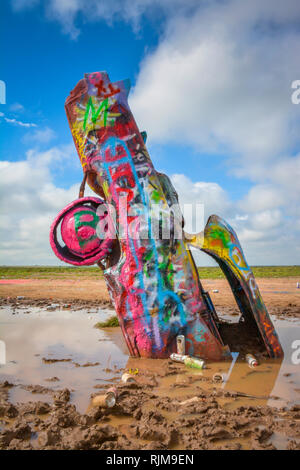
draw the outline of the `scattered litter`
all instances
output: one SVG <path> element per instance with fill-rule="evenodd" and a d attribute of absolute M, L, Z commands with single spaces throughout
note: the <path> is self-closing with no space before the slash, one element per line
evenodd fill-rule
<path fill-rule="evenodd" d="M 129 370 L 129 374 L 137 375 L 139 372 L 138 368 L 135 368 L 134 370 L 130 368 Z"/>
<path fill-rule="evenodd" d="M 178 335 L 176 339 L 177 341 L 177 353 L 180 355 L 185 355 L 185 336 L 183 335 Z"/>
<path fill-rule="evenodd" d="M 185 359 L 189 357 L 190 356 L 174 353 L 173 352 L 170 356 L 170 359 L 173 361 L 181 363 L 184 363 Z"/>
<path fill-rule="evenodd" d="M 254 368 L 258 366 L 258 362 L 256 358 L 251 354 L 247 354 L 245 358 L 246 358 L 246 360 L 249 365 L 249 367 Z"/>
<path fill-rule="evenodd" d="M 212 378 L 213 382 L 218 383 L 224 382 L 225 380 L 225 375 L 221 373 L 215 373 Z"/>
<path fill-rule="evenodd" d="M 215 289 L 211 291 L 214 293 L 219 293 L 219 290 Z"/>
<path fill-rule="evenodd" d="M 26 298 L 23 296 L 17 296 L 17 300 L 22 300 Z"/>
<path fill-rule="evenodd" d="M 65 304 L 61 307 L 64 309 L 70 309 L 71 308 L 71 304 Z"/>
<path fill-rule="evenodd" d="M 205 362 L 203 359 L 193 358 L 195 357 L 186 356 L 188 357 L 184 360 L 184 364 L 189 367 L 200 369 L 204 369 L 205 367 Z"/>
<path fill-rule="evenodd" d="M 107 391 L 107 393 L 113 393 L 117 399 L 118 394 L 117 389 L 115 386 L 110 387 Z"/>
<path fill-rule="evenodd" d="M 300 286 L 300 283 L 298 281 L 296 286 L 299 290 Z"/>
<path fill-rule="evenodd" d="M 203 359 L 192 357 L 190 356 L 173 353 L 170 355 L 170 359 L 175 362 L 184 363 L 186 366 L 194 368 L 201 369 L 205 368 L 205 362 Z"/>
<path fill-rule="evenodd" d="M 52 304 L 48 306 L 47 305 L 47 310 L 51 311 L 54 310 L 55 310 L 61 306 L 58 304 Z"/>
<path fill-rule="evenodd" d="M 115 406 L 116 402 L 116 394 L 112 391 L 110 391 L 105 394 L 95 396 L 92 400 L 92 406 L 97 407 L 111 408 Z"/>
<path fill-rule="evenodd" d="M 121 380 L 125 383 L 132 383 L 136 382 L 135 378 L 130 374 L 128 373 L 124 373 L 121 378 Z"/>
<path fill-rule="evenodd" d="M 194 397 L 178 403 L 180 404 L 178 405 L 183 405 L 195 403 L 200 401 L 200 398 L 196 396 Z"/>

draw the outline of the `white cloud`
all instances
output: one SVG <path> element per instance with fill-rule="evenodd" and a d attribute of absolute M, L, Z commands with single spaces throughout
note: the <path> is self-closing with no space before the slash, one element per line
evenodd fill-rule
<path fill-rule="evenodd" d="M 104 0 L 67 0 L 44 0 L 45 13 L 48 18 L 59 22 L 64 33 L 69 35 L 73 39 L 77 39 L 80 33 L 80 29 L 77 24 L 81 20 L 94 22 L 97 21 L 104 21 L 111 25 L 116 21 L 123 21 L 131 24 L 133 28 L 136 32 L 140 30 L 143 16 L 153 17 L 166 18 L 182 12 L 188 11 L 192 8 L 199 5 L 199 0 L 165 0 L 162 2 L 158 0 L 116 0 L 112 1 Z M 15 11 L 19 11 L 29 9 L 37 5 L 40 0 L 12 0 L 12 6 Z"/>
<path fill-rule="evenodd" d="M 276 264 L 296 264 L 300 262 L 299 240 L 300 236 L 300 212 L 298 208 L 298 200 L 294 201 L 294 206 L 290 201 L 289 196 L 285 197 L 279 202 L 283 209 L 277 208 L 278 200 L 272 201 L 273 188 L 258 187 L 254 187 L 247 197 L 241 201 L 235 201 L 231 200 L 228 193 L 216 183 L 202 182 L 194 182 L 182 174 L 177 174 L 170 177 L 178 193 L 180 205 L 204 203 L 204 226 L 210 214 L 216 214 L 226 219 L 236 232 L 244 250 L 248 263 L 252 265 L 261 264 L 271 265 Z M 205 265 L 214 264 L 208 256 L 196 251 L 192 252 L 198 264 Z M 187 216 L 185 230 L 189 233 L 194 231 L 190 228 L 195 226 L 195 212 Z M 294 209 L 299 211 L 297 219 L 293 214 Z M 278 195 L 274 188 L 274 197 Z M 203 226 L 196 228 L 200 231 Z"/>
<path fill-rule="evenodd" d="M 77 159 L 73 146 L 54 147 L 43 153 L 33 149 L 27 152 L 25 160 L 17 161 L 0 161 L 0 196 L 1 200 L 0 217 L 1 228 L 0 249 L 1 264 L 57 264 L 58 262 L 49 245 L 49 229 L 52 222 L 59 211 L 78 196 L 79 183 L 66 189 L 60 188 L 54 184 L 51 169 L 63 162 L 65 167 L 68 158 Z"/>
<path fill-rule="evenodd" d="M 66 189 L 58 187 L 53 182 L 52 168 L 60 167 L 63 161 L 65 167 L 68 159 L 77 159 L 73 144 L 62 147 L 53 147 L 43 152 L 33 149 L 27 151 L 25 161 L 0 161 L 0 197 L 1 201 L 0 222 L 2 228 L 0 242 L 0 255 L 2 264 L 55 264 L 59 262 L 52 252 L 49 243 L 49 230 L 51 223 L 59 211 L 67 204 L 78 197 L 79 182 Z M 173 174 L 171 179 L 179 195 L 180 204 L 203 204 L 205 213 L 204 223 L 210 214 L 215 213 L 225 218 L 237 232 L 249 263 L 254 264 L 298 263 L 300 252 L 297 248 L 300 234 L 300 224 L 291 219 L 285 220 L 283 212 L 275 208 L 247 212 L 242 209 L 242 202 L 233 202 L 225 191 L 216 183 L 198 181 L 194 182 L 182 174 Z M 200 264 L 208 265 L 212 262 L 206 255 L 194 253 L 195 258 Z M 189 228 L 195 225 L 195 212 L 186 218 L 186 231 L 193 231 Z M 86 195 L 94 193 L 87 189 Z"/>
<path fill-rule="evenodd" d="M 240 207 L 246 211 L 254 212 L 270 209 L 284 205 L 285 201 L 284 195 L 281 190 L 277 187 L 273 185 L 256 185 L 251 188 L 246 196 L 240 203 Z"/>
<path fill-rule="evenodd" d="M 33 142 L 39 144 L 46 144 L 53 140 L 56 136 L 55 132 L 50 128 L 46 127 L 42 129 L 38 129 L 31 133 L 26 134 L 22 140 L 26 143 L 31 143 Z"/>
<path fill-rule="evenodd" d="M 130 105 L 140 127 L 146 129 L 151 140 L 155 142 L 175 142 L 192 145 L 199 152 L 218 152 L 227 157 L 233 184 L 236 176 L 251 179 L 254 185 L 242 200 L 222 205 L 222 195 L 219 203 L 211 194 L 206 199 L 207 212 L 225 214 L 237 232 L 252 263 L 299 263 L 299 243 L 300 155 L 292 155 L 300 143 L 299 125 L 300 121 L 300 107 L 291 103 L 291 82 L 300 76 L 294 52 L 300 48 L 300 32 L 297 26 L 300 19 L 299 2 L 289 0 L 283 4 L 269 0 L 246 2 L 231 0 L 226 2 L 208 2 L 191 17 L 180 15 L 171 18 L 166 31 L 156 50 L 147 55 L 142 63 L 134 91 L 130 98 Z M 192 197 L 195 183 L 186 182 L 186 195 Z"/>
<path fill-rule="evenodd" d="M 34 123 L 30 123 L 24 122 L 17 120 L 14 118 L 9 118 L 5 117 L 4 114 L 2 112 L 1 117 L 3 117 L 4 116 L 4 119 L 7 123 L 14 125 L 16 125 L 22 127 L 28 128 L 32 127 L 36 127 L 38 126 Z"/>
<path fill-rule="evenodd" d="M 15 103 L 13 103 L 9 108 L 11 112 L 19 113 L 24 111 L 25 109 L 23 105 L 17 102 Z"/>
<path fill-rule="evenodd" d="M 203 205 L 205 221 L 211 214 L 215 213 L 225 218 L 230 214 L 231 203 L 227 194 L 217 183 L 200 181 L 196 182 L 193 182 L 183 174 L 171 174 L 171 180 L 179 196 L 179 202 L 183 211 L 184 207 L 184 204 L 188 204 L 199 205 L 199 210 L 201 205 Z M 194 221 L 190 218 L 186 222 L 186 230 L 189 231 L 193 227 L 199 227 L 195 220 Z M 194 208 L 193 219 L 195 216 L 196 207 Z M 199 230 L 199 231 L 205 227 L 203 225 Z"/>
<path fill-rule="evenodd" d="M 257 0 L 241 5 L 240 1 L 231 0 L 227 2 L 209 2 L 207 8 L 202 8 L 192 17 L 175 17 L 169 23 L 166 34 L 156 50 L 144 59 L 130 103 L 139 124 L 148 131 L 151 138 L 157 141 L 175 141 L 192 143 L 200 151 L 214 151 L 232 153 L 238 157 L 233 162 L 236 168 L 255 176 L 258 170 L 257 163 L 280 158 L 283 152 L 300 142 L 299 133 L 294 130 L 300 115 L 300 108 L 291 103 L 291 82 L 299 73 L 295 53 L 300 47 L 300 32 L 293 27 L 300 18 L 300 10 L 297 2 L 288 0 L 282 9 L 281 3 L 268 0 L 263 3 Z"/>
<path fill-rule="evenodd" d="M 212 182 L 194 182 L 183 175 L 173 175 L 172 180 L 179 193 L 181 203 L 199 201 L 205 204 L 205 216 L 216 213 L 228 219 L 238 234 L 249 262 L 253 264 L 300 263 L 300 237 L 300 155 L 295 155 L 295 149 L 299 147 L 300 106 L 291 103 L 291 82 L 300 78 L 297 55 L 300 45 L 300 9 L 298 0 L 276 1 L 272 0 L 244 2 L 237 0 L 218 1 L 168 0 L 161 2 L 157 0 L 117 0 L 113 2 L 94 0 L 50 0 L 45 3 L 47 17 L 60 22 L 64 32 L 74 39 L 78 36 L 80 21 L 93 21 L 104 20 L 111 25 L 115 20 L 129 22 L 137 31 L 143 17 L 159 14 L 165 23 L 165 30 L 156 49 L 147 55 L 141 65 L 135 88 L 130 96 L 131 107 L 140 127 L 146 129 L 152 142 L 190 144 L 199 152 L 218 152 L 227 156 L 233 183 L 236 176 L 251 179 L 253 185 L 248 194 L 239 201 L 232 201 L 227 193 L 218 185 Z M 35 171 L 46 171 L 43 182 L 47 193 L 33 187 L 34 200 L 29 190 L 22 190 L 14 197 L 26 207 L 39 204 L 51 211 L 52 194 L 57 193 L 62 200 L 71 194 L 54 187 L 47 165 L 54 155 L 53 149 L 42 154 L 43 165 Z M 29 0 L 13 0 L 14 9 L 31 8 L 36 2 Z M 28 154 L 25 167 L 18 167 L 19 172 L 25 172 L 35 159 L 36 151 Z M 22 243 L 26 243 L 27 224 L 21 225 Z M 41 212 L 36 209 L 36 222 L 42 226 Z M 4 213 L 8 227 L 13 224 L 8 213 Z"/>

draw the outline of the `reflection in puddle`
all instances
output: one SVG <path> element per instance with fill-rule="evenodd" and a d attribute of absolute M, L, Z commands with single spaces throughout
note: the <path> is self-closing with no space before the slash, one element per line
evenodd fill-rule
<path fill-rule="evenodd" d="M 29 314 L 19 310 L 13 315 L 9 307 L 0 309 L 1 340 L 5 341 L 7 361 L 6 365 L 0 367 L 0 381 L 6 380 L 19 386 L 10 389 L 9 394 L 12 403 L 32 401 L 52 401 L 51 391 L 67 388 L 71 391 L 71 401 L 80 412 L 86 412 L 89 406 L 91 393 L 95 393 L 113 383 L 119 382 L 124 369 L 138 370 L 136 380 L 151 386 L 156 396 L 166 396 L 178 401 L 198 395 L 200 390 L 217 391 L 223 389 L 224 393 L 217 397 L 218 403 L 228 409 L 234 409 L 241 406 L 268 405 L 276 407 L 291 406 L 299 402 L 300 380 L 299 365 L 293 364 L 291 359 L 293 351 L 292 346 L 293 342 L 300 339 L 300 323 L 273 319 L 285 353 L 284 360 L 264 360 L 256 370 L 252 369 L 239 357 L 232 368 L 232 361 L 207 364 L 207 368 L 201 371 L 189 369 L 182 364 L 175 364 L 167 360 L 130 358 L 119 327 L 102 330 L 93 328 L 96 323 L 104 320 L 111 315 L 111 310 L 102 310 L 88 314 L 83 311 L 68 311 L 64 310 L 48 311 L 32 307 Z M 108 419 L 108 423 L 128 431 L 132 422 L 132 416 L 117 416 L 112 413 Z M 51 389 L 49 393 L 34 393 L 21 387 L 25 385 L 39 385 Z M 274 434 L 271 441 L 276 447 L 285 448 L 287 440 L 282 436 Z M 222 372 L 228 379 L 225 384 L 213 383 L 212 376 L 217 372 Z M 176 412 L 161 411 L 169 422 L 175 421 L 178 417 Z M 143 405 L 143 409 L 151 408 L 151 402 Z M 247 449 L 246 440 L 242 444 Z M 190 418 L 188 413 L 184 418 Z"/>
<path fill-rule="evenodd" d="M 37 402 L 39 401 L 51 403 L 53 402 L 53 398 L 51 394 L 39 393 L 33 393 L 20 387 L 12 387 L 9 393 L 9 400 L 13 403 L 25 403 L 30 401 L 33 402 Z"/>
<path fill-rule="evenodd" d="M 80 412 L 84 412 L 88 406 L 89 398 L 94 386 L 104 383 L 113 378 L 120 375 L 119 369 L 125 367 L 128 357 L 125 344 L 119 330 L 117 336 L 115 331 L 111 332 L 112 338 L 117 337 L 117 341 L 113 341 L 108 337 L 109 331 L 92 328 L 99 321 L 103 321 L 111 315 L 111 311 L 105 310 L 90 314 L 61 310 L 50 312 L 36 308 L 30 308 L 31 314 L 23 314 L 21 309 L 18 314 L 12 315 L 10 308 L 0 309 L 0 318 L 1 338 L 6 344 L 6 365 L 0 367 L 0 381 L 7 380 L 15 384 L 25 384 L 42 385 L 54 390 L 68 388 L 72 391 L 71 400 Z M 12 399 L 20 402 L 34 399 L 34 395 L 18 387 L 11 390 Z M 50 363 L 49 359 L 59 359 L 62 361 Z M 44 402 L 49 397 L 44 397 Z"/>

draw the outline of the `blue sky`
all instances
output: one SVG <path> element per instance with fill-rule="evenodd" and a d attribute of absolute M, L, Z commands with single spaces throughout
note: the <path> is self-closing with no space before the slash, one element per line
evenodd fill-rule
<path fill-rule="evenodd" d="M 130 78 L 132 86 L 129 102 L 141 130 L 147 130 L 149 152 L 157 170 L 166 172 L 173 180 L 182 202 L 200 202 L 204 204 L 206 217 L 215 212 L 225 218 L 236 228 L 250 264 L 300 264 L 299 181 L 300 177 L 299 134 L 300 107 L 291 102 L 291 83 L 300 78 L 299 58 L 300 34 L 300 8 L 297 1 L 288 0 L 284 3 L 274 0 L 244 2 L 243 9 L 237 0 L 219 1 L 167 0 L 163 2 L 143 0 L 122 1 L 90 0 L 88 10 L 83 0 L 8 0 L 1 3 L 1 58 L 0 79 L 6 83 L 6 104 L 0 104 L 1 222 L 6 228 L 2 235 L 0 248 L 1 264 L 57 264 L 48 244 L 49 224 L 57 212 L 75 197 L 82 173 L 71 138 L 64 109 L 64 101 L 70 91 L 86 72 L 106 70 L 112 80 Z M 201 256 L 200 264 L 210 264 Z"/>

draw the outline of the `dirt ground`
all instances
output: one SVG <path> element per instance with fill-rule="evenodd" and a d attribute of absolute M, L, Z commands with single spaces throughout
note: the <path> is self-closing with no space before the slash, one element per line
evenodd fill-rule
<path fill-rule="evenodd" d="M 32 393 L 51 394 L 53 400 L 33 401 L 25 403 L 10 403 L 9 392 L 15 385 L 8 382 L 0 382 L 0 449 L 151 449 L 268 449 L 272 450 L 280 448 L 300 450 L 300 406 L 275 408 L 266 405 L 244 404 L 236 393 L 215 388 L 209 390 L 197 383 L 192 391 L 193 378 L 186 376 L 181 382 L 177 380 L 172 386 L 180 395 L 160 395 L 155 387 L 160 378 L 165 379 L 174 374 L 180 375 L 180 365 L 167 360 L 154 373 L 146 370 L 141 383 L 124 384 L 120 382 L 116 385 L 117 403 L 114 408 L 92 407 L 82 415 L 70 401 L 71 392 L 67 389 L 57 390 L 41 386 L 27 385 Z M 0 303 L 17 302 L 17 296 L 24 296 L 28 305 L 46 305 L 52 302 L 69 302 L 76 309 L 84 306 L 111 305 L 104 280 L 51 280 L 47 279 L 13 283 L 6 281 L 0 285 Z M 287 278 L 256 279 L 269 312 L 283 318 L 300 318 L 300 289 L 296 288 L 297 278 Z M 202 280 L 204 287 L 210 294 L 217 311 L 235 315 L 238 309 L 226 280 Z M 105 393 L 105 387 L 96 393 Z"/>
<path fill-rule="evenodd" d="M 198 386 L 196 393 L 190 394 L 188 384 L 176 382 L 176 386 L 185 387 L 186 395 L 184 399 L 170 396 L 160 396 L 153 391 L 153 384 L 158 377 L 148 375 L 148 384 L 119 384 L 116 389 L 117 395 L 117 404 L 114 408 L 92 407 L 84 414 L 80 414 L 70 402 L 70 392 L 67 388 L 53 393 L 53 402 L 35 401 L 13 405 L 8 400 L 8 394 L 12 385 L 7 382 L 0 384 L 0 449 L 14 450 L 19 449 L 31 450 L 36 449 L 52 450 L 57 449 L 69 450 L 134 449 L 171 449 L 236 450 L 243 449 L 260 450 L 274 450 L 278 448 L 284 448 L 288 450 L 300 450 L 300 406 L 295 405 L 289 409 L 264 406 L 247 406 L 225 407 L 222 401 L 234 403 L 239 399 L 236 393 L 220 390 L 208 391 Z M 174 363 L 167 365 L 160 373 L 165 376 L 174 374 Z M 43 393 L 43 386 L 31 387 L 31 392 Z"/>
<path fill-rule="evenodd" d="M 37 300 L 43 300 L 46 302 L 52 302 L 61 301 L 70 302 L 74 305 L 109 305 L 110 301 L 105 281 L 102 277 L 97 280 L 78 279 L 74 280 L 58 279 L 35 280 L 31 279 L 25 280 L 1 280 L 0 285 L 0 298 L 2 301 L 8 297 L 16 298 L 18 296 L 23 296 L 28 299 Z M 283 317 L 300 317 L 300 290 L 296 286 L 299 278 L 288 277 L 286 278 L 265 278 L 257 279 L 257 282 L 268 311 L 272 314 Z M 201 281 L 204 289 L 208 291 L 217 310 L 223 310 L 227 313 L 232 313 L 237 312 L 237 306 L 229 285 L 226 280 L 220 279 L 205 279 Z M 215 289 L 219 292 L 214 293 Z"/>

